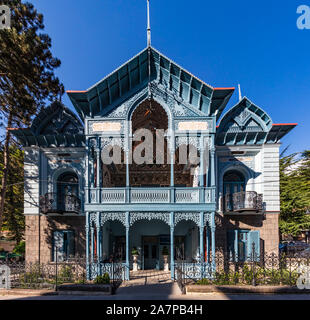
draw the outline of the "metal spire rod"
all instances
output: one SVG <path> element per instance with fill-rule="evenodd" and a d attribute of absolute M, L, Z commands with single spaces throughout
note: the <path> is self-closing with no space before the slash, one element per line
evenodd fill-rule
<path fill-rule="evenodd" d="M 151 0 L 147 0 L 147 46 L 150 47 L 151 45 L 151 35 L 150 18 L 150 10 L 149 1 Z"/>
<path fill-rule="evenodd" d="M 242 100 L 241 87 L 239 83 L 238 85 L 239 97 L 239 101 L 241 101 Z"/>

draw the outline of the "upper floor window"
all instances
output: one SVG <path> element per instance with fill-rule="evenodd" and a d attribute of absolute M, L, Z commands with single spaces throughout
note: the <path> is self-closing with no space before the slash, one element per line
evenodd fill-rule
<path fill-rule="evenodd" d="M 234 194 L 239 193 L 245 191 L 245 185 L 246 187 L 245 179 L 244 175 L 240 172 L 236 170 L 233 170 L 226 172 L 223 179 L 223 187 L 224 201 L 224 205 L 225 211 L 233 211 L 234 205 Z"/>
<path fill-rule="evenodd" d="M 71 172 L 67 172 L 60 175 L 57 180 L 57 206 L 58 210 L 66 212 L 76 212 L 79 208 L 79 187 L 78 178 L 76 174 Z"/>

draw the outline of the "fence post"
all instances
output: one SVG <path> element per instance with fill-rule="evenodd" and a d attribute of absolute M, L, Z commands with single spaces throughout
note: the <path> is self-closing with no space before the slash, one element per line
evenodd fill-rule
<path fill-rule="evenodd" d="M 252 246 L 252 286 L 256 286 L 255 271 L 255 244 L 253 241 Z"/>
<path fill-rule="evenodd" d="M 57 246 L 55 246 L 55 261 L 56 265 L 55 280 L 55 291 L 59 290 L 58 289 L 58 257 Z"/>

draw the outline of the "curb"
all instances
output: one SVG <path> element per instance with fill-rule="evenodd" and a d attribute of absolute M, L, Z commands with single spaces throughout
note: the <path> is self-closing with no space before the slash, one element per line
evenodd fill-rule
<path fill-rule="evenodd" d="M 296 287 L 286 286 L 255 286 L 257 287 L 251 286 L 226 286 L 204 285 L 190 285 L 186 287 L 186 294 L 202 294 L 217 293 L 240 294 L 310 294 L 310 290 L 304 289 L 306 290 L 301 290 Z"/>
<path fill-rule="evenodd" d="M 16 289 L 8 290 L 4 289 L 3 291 L 1 288 L 0 292 L 0 296 L 10 295 L 25 296 L 44 296 L 53 295 L 57 295 L 57 292 L 49 290 L 38 290 L 20 289 Z"/>

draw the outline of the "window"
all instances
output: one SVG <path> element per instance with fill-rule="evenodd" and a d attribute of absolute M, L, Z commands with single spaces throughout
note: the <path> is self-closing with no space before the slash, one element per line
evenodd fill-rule
<path fill-rule="evenodd" d="M 223 187 L 224 203 L 224 207 L 225 211 L 233 211 L 234 209 L 233 198 L 233 194 L 245 191 L 245 186 L 246 184 L 244 175 L 240 172 L 236 170 L 232 170 L 227 172 L 226 172 L 223 179 Z"/>
<path fill-rule="evenodd" d="M 78 178 L 76 174 L 71 172 L 67 172 L 60 175 L 57 180 L 57 209 L 61 211 L 68 212 L 73 212 L 79 209 L 78 190 Z"/>
<path fill-rule="evenodd" d="M 250 260 L 253 252 L 253 242 L 254 244 L 254 250 L 256 260 L 260 254 L 260 231 L 240 230 L 229 230 L 227 233 L 227 247 L 230 260 L 237 261 L 246 261 Z"/>
<path fill-rule="evenodd" d="M 61 262 L 62 261 L 66 261 L 70 256 L 74 256 L 75 254 L 75 246 L 74 231 L 70 230 L 59 230 L 53 232 L 53 237 L 52 256 L 52 260 L 55 261 L 57 256 L 57 261 Z"/>

